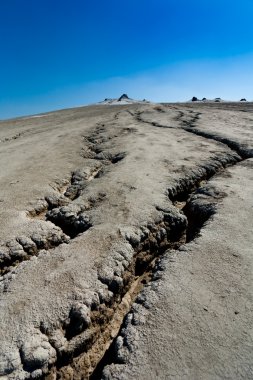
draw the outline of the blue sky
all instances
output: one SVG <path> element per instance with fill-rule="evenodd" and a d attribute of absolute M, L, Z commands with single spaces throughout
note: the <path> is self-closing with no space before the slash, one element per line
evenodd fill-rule
<path fill-rule="evenodd" d="M 115 0 L 1 0 L 0 8 L 0 119 L 96 102 L 106 97 L 116 97 L 125 92 L 132 97 L 157 101 L 184 101 L 194 96 L 211 98 L 218 97 L 234 100 L 244 97 L 253 101 L 253 0 L 127 0 L 123 1 Z"/>

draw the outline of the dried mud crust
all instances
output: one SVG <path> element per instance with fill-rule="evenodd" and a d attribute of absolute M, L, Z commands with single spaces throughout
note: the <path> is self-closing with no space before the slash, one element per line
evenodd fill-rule
<path fill-rule="evenodd" d="M 195 238 L 206 221 L 213 215 L 217 203 L 224 196 L 211 188 L 203 188 L 203 183 L 228 166 L 234 165 L 242 159 L 239 155 L 227 148 L 223 150 L 219 147 L 204 162 L 193 165 L 174 180 L 168 183 L 167 190 L 159 199 L 149 206 L 153 213 L 153 218 L 145 216 L 144 221 L 137 224 L 127 222 L 127 213 L 117 215 L 114 229 L 105 230 L 105 239 L 111 250 L 109 254 L 106 246 L 101 248 L 107 253 L 103 260 L 97 261 L 94 287 L 70 296 L 72 301 L 67 316 L 64 313 L 58 324 L 41 322 L 28 341 L 19 343 L 19 357 L 15 356 L 3 361 L 2 373 L 10 378 L 82 379 L 91 377 L 96 378 L 100 360 L 117 335 L 124 319 L 144 285 L 150 282 L 156 275 L 159 260 L 167 249 L 180 249 L 181 245 Z M 132 137 L 131 145 L 138 134 L 138 122 L 130 126 L 113 127 L 101 124 L 96 127 L 94 133 L 84 137 L 85 143 L 82 152 L 85 162 L 89 162 L 88 168 L 77 169 L 67 181 L 63 181 L 53 195 L 46 196 L 29 214 L 35 221 L 43 219 L 45 223 L 52 225 L 69 239 L 71 248 L 85 235 L 87 239 L 82 241 L 84 246 L 90 235 L 94 237 L 94 244 L 100 244 L 95 239 L 101 238 L 99 234 L 109 218 L 112 207 L 118 207 L 119 198 L 116 202 L 114 192 L 109 200 L 107 190 L 101 193 L 101 188 L 106 188 L 106 181 L 118 181 L 120 167 L 129 157 L 130 153 L 118 148 L 117 142 L 125 135 Z M 9 272 L 3 279 L 3 288 L 8 292 L 8 282 L 15 273 Z M 135 118 L 135 111 L 122 111 L 128 114 L 128 123 Z M 107 214 L 101 216 L 97 211 L 106 204 Z M 96 187 L 96 179 L 99 185 L 99 196 L 91 195 Z M 130 183 L 127 188 L 128 193 L 134 192 L 137 188 Z M 60 250 L 56 249 L 48 249 L 51 255 Z M 121 113 L 116 115 L 116 122 L 120 123 Z M 127 197 L 120 189 L 120 197 Z M 147 186 L 141 192 L 147 191 Z M 161 202 L 166 196 L 166 202 Z M 99 217 L 103 222 L 99 224 Z"/>

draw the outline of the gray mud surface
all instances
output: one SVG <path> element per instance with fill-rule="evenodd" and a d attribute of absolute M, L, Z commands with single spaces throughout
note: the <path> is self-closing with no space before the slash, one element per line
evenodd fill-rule
<path fill-rule="evenodd" d="M 0 122 L 0 323 L 0 379 L 94 379 L 253 379 L 252 349 L 253 345 L 253 234 L 253 107 L 252 103 L 192 104 L 136 104 L 121 106 L 94 106 L 72 109 Z"/>

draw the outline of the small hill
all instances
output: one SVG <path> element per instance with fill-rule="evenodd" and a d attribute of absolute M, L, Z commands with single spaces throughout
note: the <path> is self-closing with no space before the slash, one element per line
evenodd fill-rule
<path fill-rule="evenodd" d="M 127 94 L 123 93 L 119 98 L 105 98 L 104 101 L 99 102 L 98 104 L 103 105 L 122 105 L 126 104 L 143 103 L 151 103 L 145 99 L 141 101 L 142 100 L 137 100 L 130 98 L 129 98 Z"/>
<path fill-rule="evenodd" d="M 123 94 L 123 96 L 122 94 L 118 100 L 118 101 L 127 100 L 125 99 L 130 100 L 132 99 L 129 99 L 129 98 L 127 94 Z"/>

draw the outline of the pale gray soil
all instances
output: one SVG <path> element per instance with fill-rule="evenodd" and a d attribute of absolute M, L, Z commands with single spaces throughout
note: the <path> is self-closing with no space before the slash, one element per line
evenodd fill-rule
<path fill-rule="evenodd" d="M 175 104 L 161 105 L 135 104 L 123 106 L 92 106 L 7 121 L 0 123 L 0 219 L 1 223 L 0 238 L 0 328 L 1 334 L 0 357 L 0 379 L 23 379 L 36 378 L 59 379 L 152 379 L 156 378 L 223 379 L 252 378 L 252 259 L 253 133 L 252 104 Z"/>

